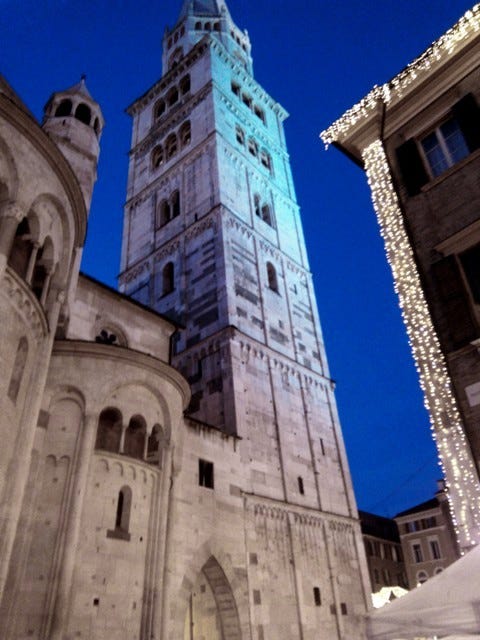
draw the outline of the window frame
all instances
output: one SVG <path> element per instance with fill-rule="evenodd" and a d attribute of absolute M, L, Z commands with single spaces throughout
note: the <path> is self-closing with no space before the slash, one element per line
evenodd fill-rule
<path fill-rule="evenodd" d="M 446 117 L 436 122 L 435 126 L 427 130 L 417 137 L 418 142 L 417 146 L 430 179 L 434 180 L 441 177 L 450 169 L 461 162 L 470 155 L 467 141 L 457 118 L 449 112 Z M 455 159 L 449 146 L 448 141 L 442 128 L 449 123 L 454 123 L 456 127 L 456 134 L 460 136 L 465 149 L 465 153 L 461 158 Z M 424 145 L 425 140 L 433 135 L 436 137 L 437 145 L 440 149 L 442 154 L 442 160 L 447 166 L 440 171 L 435 173 L 430 159 Z"/>

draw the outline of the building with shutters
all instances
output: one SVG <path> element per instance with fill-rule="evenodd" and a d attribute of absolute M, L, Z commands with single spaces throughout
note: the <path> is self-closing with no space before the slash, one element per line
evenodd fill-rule
<path fill-rule="evenodd" d="M 370 599 L 365 552 L 325 353 L 283 130 L 286 111 L 254 80 L 249 35 L 236 26 L 223 0 L 184 0 L 177 23 L 163 38 L 163 74 L 128 110 L 133 120 L 119 293 L 79 273 L 103 127 L 103 114 L 84 81 L 50 96 L 41 126 L 5 80 L 0 79 L 0 433 L 0 637 L 4 640 L 65 640 L 75 638 L 133 640 L 266 640 L 273 638 L 312 640 L 319 636 L 348 640 L 365 639 L 364 620 Z"/>
<path fill-rule="evenodd" d="M 445 475 L 461 547 L 466 549 L 480 541 L 480 488 L 478 472 L 480 457 L 480 184 L 480 7 L 478 3 L 437 41 L 389 82 L 377 87 L 322 133 L 323 142 L 335 145 L 366 172 L 401 308 Z"/>

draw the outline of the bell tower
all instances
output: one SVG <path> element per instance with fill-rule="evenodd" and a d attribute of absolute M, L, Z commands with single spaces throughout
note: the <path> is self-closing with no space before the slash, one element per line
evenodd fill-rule
<path fill-rule="evenodd" d="M 357 548 L 361 541 L 354 496 L 324 346 L 283 128 L 287 113 L 254 78 L 249 35 L 235 25 L 223 0 L 185 0 L 175 27 L 166 30 L 163 40 L 163 76 L 128 108 L 133 124 L 123 235 L 120 290 L 183 325 L 173 344 L 172 362 L 189 381 L 193 396 L 187 413 L 190 420 L 241 440 L 240 454 L 249 492 L 283 508 L 287 504 L 340 518 L 357 542 L 347 548 L 338 540 L 339 569 L 346 579 L 336 585 L 331 615 L 322 628 L 340 638 L 362 637 L 357 616 L 345 617 L 346 602 L 355 602 L 354 611 L 363 612 L 366 577 Z M 337 537 L 343 526 L 330 523 L 327 536 Z M 328 554 L 323 547 L 318 549 L 322 568 L 329 564 Z"/>

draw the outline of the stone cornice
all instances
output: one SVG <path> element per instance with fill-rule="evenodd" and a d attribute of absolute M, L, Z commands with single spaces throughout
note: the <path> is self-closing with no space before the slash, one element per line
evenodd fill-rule
<path fill-rule="evenodd" d="M 33 118 L 5 95 L 0 92 L 0 114 L 18 131 L 28 140 L 43 157 L 49 166 L 53 169 L 64 189 L 71 205 L 75 226 L 74 247 L 82 247 L 85 241 L 86 232 L 87 212 L 82 192 L 78 181 L 69 163 L 56 145 Z"/>
<path fill-rule="evenodd" d="M 51 357 L 81 357 L 113 361 L 116 365 L 125 364 L 151 372 L 166 380 L 179 391 L 182 398 L 182 406 L 185 411 L 190 400 L 190 388 L 188 383 L 178 371 L 164 362 L 148 354 L 123 347 L 112 345 L 106 345 L 94 342 L 74 340 L 55 341 Z"/>

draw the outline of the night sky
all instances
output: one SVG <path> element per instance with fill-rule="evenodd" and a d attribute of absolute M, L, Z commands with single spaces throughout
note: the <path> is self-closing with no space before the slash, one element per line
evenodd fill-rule
<path fill-rule="evenodd" d="M 286 123 L 287 142 L 302 216 L 332 377 L 337 381 L 337 400 L 359 508 L 390 516 L 432 496 L 440 474 L 418 383 L 363 172 L 333 148 L 326 153 L 318 133 L 368 92 L 374 84 L 385 83 L 450 27 L 472 4 L 465 0 L 404 0 L 350 0 L 331 2 L 308 0 L 227 0 L 232 17 L 240 28 L 247 28 L 252 42 L 255 78 L 291 114 Z M 51 92 L 71 86 L 86 72 L 88 89 L 101 106 L 107 123 L 101 142 L 99 177 L 94 194 L 82 270 L 115 288 L 119 269 L 121 233 L 131 124 L 123 110 L 161 76 L 161 40 L 165 25 L 175 25 L 182 0 L 0 0 L 1 71 L 38 119 Z"/>

